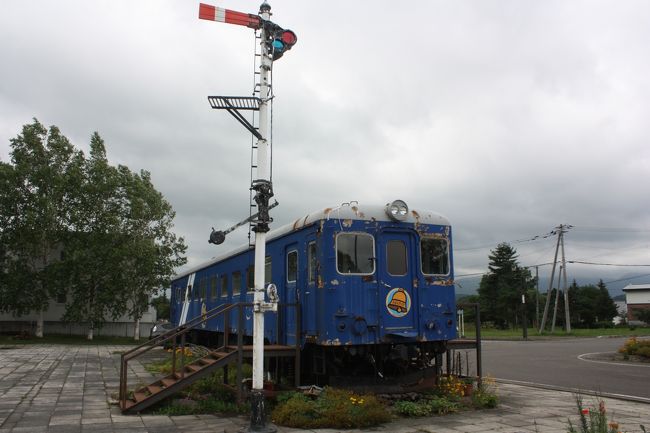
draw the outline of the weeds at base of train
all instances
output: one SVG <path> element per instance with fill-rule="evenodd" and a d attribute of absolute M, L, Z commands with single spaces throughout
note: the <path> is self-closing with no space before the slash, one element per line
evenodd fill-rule
<path fill-rule="evenodd" d="M 279 391 L 275 388 L 270 390 L 269 411 L 268 418 L 278 425 L 297 428 L 359 428 L 370 427 L 389 422 L 397 417 L 415 417 L 443 415 L 469 409 L 495 408 L 497 401 L 494 382 L 488 379 L 483 381 L 483 386 L 479 388 L 473 379 L 454 376 L 444 376 L 439 385 L 422 392 L 411 392 L 399 394 L 381 394 L 361 393 L 334 387 L 313 387 L 300 391 Z M 211 376 L 197 382 L 179 394 L 153 408 L 152 413 L 160 415 L 216 414 L 221 415 L 241 415 L 249 412 L 248 404 L 237 404 L 235 389 L 224 384 L 223 371 L 219 371 Z M 161 373 L 171 369 L 170 359 L 145 365 L 153 373 Z M 228 381 L 233 384 L 235 368 L 230 368 Z M 246 364 L 245 377 L 251 377 L 250 365 Z"/>

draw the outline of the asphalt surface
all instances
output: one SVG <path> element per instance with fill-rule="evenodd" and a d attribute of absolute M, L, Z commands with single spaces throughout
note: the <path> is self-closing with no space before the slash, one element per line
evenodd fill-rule
<path fill-rule="evenodd" d="M 532 383 L 555 386 L 567 389 L 577 389 L 612 394 L 645 398 L 650 402 L 650 363 L 630 363 L 611 361 L 606 361 L 606 357 L 597 354 L 616 352 L 623 344 L 627 338 L 588 338 L 584 339 L 550 340 L 518 341 L 482 341 L 483 373 L 498 379 L 503 379 L 526 383 Z"/>

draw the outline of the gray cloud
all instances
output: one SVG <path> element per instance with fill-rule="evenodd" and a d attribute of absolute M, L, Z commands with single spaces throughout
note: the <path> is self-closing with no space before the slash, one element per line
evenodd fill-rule
<path fill-rule="evenodd" d="M 275 227 L 314 210 L 348 201 L 384 203 L 398 197 L 415 207 L 437 210 L 452 219 L 457 243 L 456 264 L 458 274 L 484 271 L 489 249 L 465 249 L 544 234 L 561 222 L 577 226 L 567 237 L 567 258 L 622 263 L 650 263 L 650 154 L 649 137 L 650 65 L 647 47 L 650 6 L 644 1 L 487 1 L 423 2 L 397 6 L 386 1 L 313 3 L 273 0 L 274 21 L 298 33 L 298 44 L 274 65 L 274 187 L 281 206 L 274 210 Z M 78 147 L 85 148 L 93 130 L 101 132 L 113 162 L 151 171 L 155 183 L 177 210 L 176 230 L 188 240 L 191 266 L 247 240 L 245 230 L 234 233 L 220 249 L 206 243 L 211 226 L 225 227 L 248 215 L 250 135 L 225 113 L 210 110 L 206 97 L 213 94 L 250 95 L 253 87 L 253 35 L 250 29 L 198 20 L 198 2 L 87 2 L 67 0 L 60 2 L 8 2 L 0 19 L 0 158 L 8 158 L 9 142 L 34 115 L 46 124 L 57 124 Z M 585 282 L 600 278 L 612 280 L 650 272 L 648 268 L 629 269 L 571 265 L 570 276 Z M 515 244 L 525 265 L 552 261 L 553 240 Z M 255 13 L 259 3 L 235 0 L 218 6 Z"/>

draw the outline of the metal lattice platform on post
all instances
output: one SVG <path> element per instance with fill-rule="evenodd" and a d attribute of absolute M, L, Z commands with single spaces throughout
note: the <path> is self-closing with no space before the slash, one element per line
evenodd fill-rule
<path fill-rule="evenodd" d="M 254 127 L 238 110 L 259 111 L 261 102 L 261 98 L 255 97 L 227 96 L 208 96 L 208 101 L 213 109 L 223 109 L 227 111 L 250 132 L 259 139 L 263 139 L 257 128 Z"/>

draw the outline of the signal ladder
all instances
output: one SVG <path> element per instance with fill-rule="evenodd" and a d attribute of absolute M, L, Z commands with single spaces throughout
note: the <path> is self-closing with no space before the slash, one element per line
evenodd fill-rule
<path fill-rule="evenodd" d="M 251 248 L 253 244 L 251 237 L 251 232 L 257 223 L 255 215 L 257 211 L 257 205 L 254 199 L 255 196 L 253 187 L 256 180 L 255 176 L 257 169 L 257 150 L 258 148 L 256 139 L 264 139 L 259 132 L 259 111 L 261 102 L 266 98 L 271 109 L 271 123 L 272 121 L 272 104 L 273 94 L 271 82 L 268 85 L 268 91 L 267 95 L 260 95 L 260 81 L 259 63 L 261 60 L 261 39 L 260 32 L 256 30 L 255 35 L 254 74 L 254 85 L 253 96 L 249 97 L 233 96 L 209 96 L 208 99 L 210 104 L 213 109 L 222 109 L 227 111 L 251 133 L 250 174 L 251 187 L 249 190 L 249 216 L 248 221 L 249 225 L 248 242 Z M 266 139 L 269 147 L 270 163 L 270 180 L 272 183 L 272 136 Z M 250 121 L 239 111 L 251 111 Z"/>

